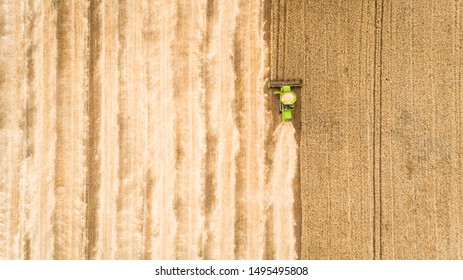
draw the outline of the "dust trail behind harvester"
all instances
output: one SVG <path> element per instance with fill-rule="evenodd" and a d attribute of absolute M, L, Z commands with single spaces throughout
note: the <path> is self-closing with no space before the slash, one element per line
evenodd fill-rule
<path fill-rule="evenodd" d="M 275 144 L 275 149 L 272 157 L 273 162 L 270 168 L 270 176 L 269 181 L 271 193 L 269 202 L 273 204 L 273 225 L 274 237 L 275 259 L 294 259 L 297 257 L 295 247 L 294 217 L 293 212 L 294 195 L 293 194 L 293 180 L 296 173 L 297 155 L 297 145 L 295 137 L 295 129 L 291 122 L 287 122 L 278 126 L 273 135 Z"/>

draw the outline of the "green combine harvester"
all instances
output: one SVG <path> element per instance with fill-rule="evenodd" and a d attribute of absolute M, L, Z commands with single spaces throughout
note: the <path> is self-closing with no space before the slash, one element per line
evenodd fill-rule
<path fill-rule="evenodd" d="M 295 92 L 291 90 L 291 87 L 302 87 L 302 79 L 296 79 L 294 80 L 271 80 L 268 85 L 269 88 L 280 88 L 279 91 L 274 92 L 275 95 L 279 94 L 280 104 L 280 112 L 282 116 L 282 121 L 283 123 L 291 120 L 297 98 Z"/>

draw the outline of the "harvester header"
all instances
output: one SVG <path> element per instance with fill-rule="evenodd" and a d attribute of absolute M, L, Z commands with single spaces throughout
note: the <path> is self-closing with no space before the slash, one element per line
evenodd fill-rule
<path fill-rule="evenodd" d="M 302 79 L 280 79 L 276 80 L 270 80 L 268 84 L 268 88 L 279 88 L 283 86 L 297 87 L 301 87 L 302 85 Z"/>

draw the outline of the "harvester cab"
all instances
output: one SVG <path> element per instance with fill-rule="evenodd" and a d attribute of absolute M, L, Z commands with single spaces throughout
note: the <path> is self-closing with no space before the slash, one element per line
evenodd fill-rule
<path fill-rule="evenodd" d="M 280 88 L 280 90 L 274 92 L 275 95 L 279 95 L 280 105 L 279 109 L 282 116 L 282 122 L 290 121 L 292 119 L 292 115 L 295 108 L 295 104 L 297 99 L 295 92 L 290 87 L 302 87 L 302 80 L 298 79 L 296 80 L 276 80 L 270 81 L 268 87 L 271 88 Z"/>

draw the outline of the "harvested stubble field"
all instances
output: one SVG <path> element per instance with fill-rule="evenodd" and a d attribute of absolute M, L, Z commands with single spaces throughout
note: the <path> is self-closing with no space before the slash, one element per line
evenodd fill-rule
<path fill-rule="evenodd" d="M 279 0 L 226 1 L 212 0 L 75 0 L 69 1 L 1 0 L 0 11 L 0 259 L 454 259 L 463 259 L 463 163 L 462 124 L 463 0 L 443 0 L 357 0 L 353 1 Z M 266 80 L 302 78 L 304 87 L 296 89 L 298 100 L 293 122 L 281 125 L 277 99 L 267 87 Z"/>
<path fill-rule="evenodd" d="M 292 124 L 278 127 L 277 99 L 268 97 L 265 81 L 268 69 L 267 44 L 264 38 L 264 1 L 208 1 L 204 0 L 110 1 L 79 0 L 73 1 L 28 1 L 4 0 L 1 6 L 1 113 L 0 258 L 8 259 L 297 259 L 293 212 L 293 180 L 296 174 L 296 145 Z"/>

